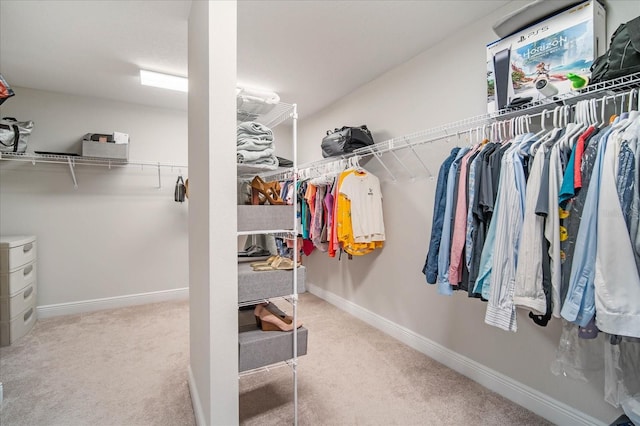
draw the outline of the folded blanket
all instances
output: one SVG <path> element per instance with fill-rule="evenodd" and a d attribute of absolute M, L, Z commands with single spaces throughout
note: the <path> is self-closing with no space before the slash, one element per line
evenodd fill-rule
<path fill-rule="evenodd" d="M 278 161 L 275 155 L 272 154 L 266 157 L 262 157 L 250 162 L 246 161 L 246 155 L 249 151 L 239 151 L 237 154 L 237 159 L 238 163 L 256 165 L 268 170 L 273 170 L 277 169 L 278 165 Z"/>
<path fill-rule="evenodd" d="M 266 149 L 273 149 L 273 141 L 268 141 L 250 138 L 246 137 L 241 137 L 243 138 L 238 138 L 237 143 L 237 150 L 258 151 L 262 151 Z"/>
<path fill-rule="evenodd" d="M 254 136 L 258 139 L 268 139 L 273 140 L 273 133 L 271 129 L 259 123 L 255 122 L 243 122 L 238 125 L 237 130 L 237 136 Z"/>
<path fill-rule="evenodd" d="M 265 158 L 270 158 L 274 156 L 274 149 L 264 149 L 266 150 L 258 151 L 238 150 L 237 153 L 238 159 L 238 163 L 252 163 L 261 160 Z"/>

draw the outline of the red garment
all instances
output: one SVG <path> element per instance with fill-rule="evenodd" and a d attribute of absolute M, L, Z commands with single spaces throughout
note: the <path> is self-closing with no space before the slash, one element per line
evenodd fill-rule
<path fill-rule="evenodd" d="M 314 246 L 312 241 L 308 239 L 304 239 L 303 241 L 302 248 L 303 251 L 306 256 L 309 256 L 313 251 L 315 247 Z"/>
<path fill-rule="evenodd" d="M 581 168 L 582 158 L 584 150 L 584 145 L 585 141 L 595 130 L 595 126 L 590 126 L 578 139 L 575 149 L 576 150 L 574 158 L 574 187 L 576 190 L 582 188 Z"/>

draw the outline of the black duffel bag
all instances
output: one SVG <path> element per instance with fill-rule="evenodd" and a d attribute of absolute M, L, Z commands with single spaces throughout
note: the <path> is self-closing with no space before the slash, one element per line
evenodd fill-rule
<path fill-rule="evenodd" d="M 327 135 L 323 138 L 321 145 L 323 158 L 338 156 L 352 152 L 357 149 L 374 144 L 372 136 L 366 125 L 358 127 L 351 127 L 345 126 L 339 129 L 337 128 L 333 131 L 327 131 Z"/>
<path fill-rule="evenodd" d="M 591 67 L 591 75 L 589 84 L 594 84 L 632 74 L 640 71 L 640 16 L 628 22 L 621 24 L 612 35 L 609 48 L 605 54 L 597 58 L 593 63 Z"/>

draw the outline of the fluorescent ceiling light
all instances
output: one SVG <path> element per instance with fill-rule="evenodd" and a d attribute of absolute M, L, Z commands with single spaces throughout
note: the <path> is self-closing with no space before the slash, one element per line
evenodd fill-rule
<path fill-rule="evenodd" d="M 140 70 L 141 85 L 144 85 L 162 88 L 179 91 L 186 92 L 188 91 L 188 78 L 165 74 L 144 70 Z"/>

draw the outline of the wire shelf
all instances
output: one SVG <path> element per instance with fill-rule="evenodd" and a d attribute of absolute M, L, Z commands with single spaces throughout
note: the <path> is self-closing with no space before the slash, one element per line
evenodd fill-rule
<path fill-rule="evenodd" d="M 486 125 L 516 116 L 527 114 L 531 114 L 542 111 L 547 106 L 570 105 L 582 100 L 599 97 L 603 95 L 626 91 L 640 86 L 640 72 L 590 86 L 579 91 L 568 93 L 564 95 L 527 104 L 518 108 L 504 109 L 494 113 L 475 116 L 407 135 L 393 138 L 370 146 L 357 149 L 350 155 L 342 156 L 346 158 L 355 155 L 361 156 L 384 153 L 399 148 L 405 148 L 460 134 L 470 128 Z M 311 167 L 325 160 L 312 163 L 302 167 Z"/>
<path fill-rule="evenodd" d="M 390 152 L 398 159 L 393 151 L 400 149 L 410 149 L 432 179 L 433 174 L 417 154 L 413 147 L 460 135 L 474 129 L 479 129 L 497 122 L 504 122 L 517 116 L 532 115 L 563 105 L 572 105 L 580 101 L 605 96 L 611 96 L 640 87 L 640 72 L 630 75 L 595 84 L 586 88 L 549 99 L 544 99 L 515 108 L 504 109 L 493 113 L 474 116 L 406 135 L 393 138 L 365 147 L 360 148 L 351 153 L 307 163 L 298 167 L 298 175 L 307 177 L 327 173 L 344 164 L 349 164 L 349 160 L 356 160 L 374 158 L 389 172 L 393 181 L 397 180 L 381 159 L 382 154 Z"/>
<path fill-rule="evenodd" d="M 275 364 L 241 372 L 238 376 L 240 378 L 251 375 L 263 372 L 269 372 L 284 367 L 288 367 L 293 368 L 295 364 L 293 359 L 285 361 L 283 361 Z"/>
<path fill-rule="evenodd" d="M 162 167 L 167 168 L 182 168 L 187 169 L 189 165 L 168 163 L 144 161 L 133 161 L 80 156 L 70 155 L 36 154 L 27 152 L 25 153 L 0 153 L 0 160 L 5 160 L 29 162 L 33 164 L 39 163 L 66 164 L 70 161 L 74 165 L 83 165 L 113 167 L 142 166 Z"/>
<path fill-rule="evenodd" d="M 258 122 L 270 128 L 274 128 L 286 120 L 292 117 L 294 110 L 294 105 L 280 102 L 269 112 L 261 115 L 241 110 L 240 108 L 237 112 L 237 122 L 253 121 Z"/>
<path fill-rule="evenodd" d="M 579 101 L 599 97 L 605 94 L 613 94 L 632 89 L 637 88 L 640 83 L 640 72 L 594 84 L 578 90 L 549 98 L 544 98 L 518 107 L 506 108 L 491 114 L 492 118 L 501 119 L 519 115 L 525 112 L 530 114 L 542 111 L 547 106 L 552 106 L 573 104 Z"/>

